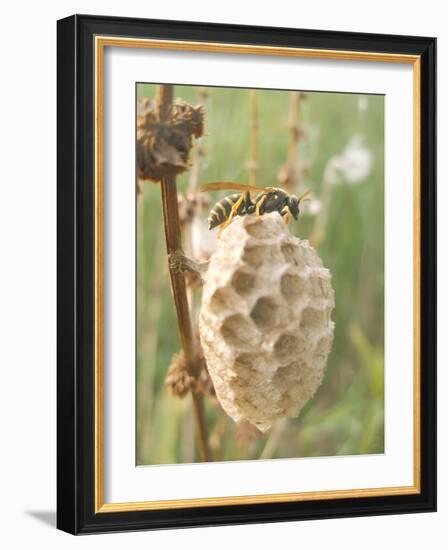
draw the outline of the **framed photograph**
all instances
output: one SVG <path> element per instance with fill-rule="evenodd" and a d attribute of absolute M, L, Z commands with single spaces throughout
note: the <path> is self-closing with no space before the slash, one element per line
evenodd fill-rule
<path fill-rule="evenodd" d="M 436 507 L 436 312 L 435 104 L 436 40 L 429 38 L 75 15 L 58 22 L 58 527 L 72 534 L 434 511 Z"/>

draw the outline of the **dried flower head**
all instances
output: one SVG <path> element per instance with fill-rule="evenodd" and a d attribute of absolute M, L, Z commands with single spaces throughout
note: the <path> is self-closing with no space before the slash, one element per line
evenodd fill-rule
<path fill-rule="evenodd" d="M 172 106 L 171 111 L 171 120 L 174 125 L 183 126 L 187 128 L 195 138 L 200 138 L 204 132 L 204 108 L 200 105 L 194 107 L 178 98 Z"/>
<path fill-rule="evenodd" d="M 181 352 L 173 356 L 172 361 L 165 379 L 165 384 L 169 389 L 171 394 L 178 397 L 183 397 L 191 390 L 194 385 L 194 377 L 189 374 L 184 353 L 181 350 Z"/>
<path fill-rule="evenodd" d="M 325 182 L 331 184 L 338 184 L 344 181 L 350 184 L 355 184 L 359 183 L 369 176 L 371 172 L 373 163 L 373 155 L 371 150 L 365 144 L 363 136 L 355 135 L 350 140 L 344 150 L 340 155 L 331 158 L 327 164 L 325 171 L 324 178 Z"/>
<path fill-rule="evenodd" d="M 204 112 L 202 106 L 194 107 L 178 99 L 170 108 L 167 120 L 161 121 L 157 107 L 155 102 L 145 98 L 138 103 L 137 122 L 137 177 L 142 180 L 160 181 L 163 177 L 175 175 L 181 173 L 187 169 L 190 150 L 192 146 L 192 138 L 202 136 L 204 127 Z"/>
<path fill-rule="evenodd" d="M 198 341 L 197 352 L 196 365 L 199 375 L 196 377 L 189 373 L 187 362 L 183 350 L 173 356 L 172 361 L 165 379 L 165 384 L 169 389 L 171 394 L 178 397 L 183 398 L 187 393 L 191 391 L 202 394 L 214 394 L 210 378 L 207 369 L 201 346 Z"/>
<path fill-rule="evenodd" d="M 301 141 L 307 137 L 307 133 L 305 129 L 302 125 L 296 124 L 291 124 L 289 127 L 290 134 L 296 143 L 300 141 Z"/>

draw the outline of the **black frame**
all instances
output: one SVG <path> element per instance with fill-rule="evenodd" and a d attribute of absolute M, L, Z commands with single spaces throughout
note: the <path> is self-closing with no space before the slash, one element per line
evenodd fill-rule
<path fill-rule="evenodd" d="M 277 28 L 77 15 L 58 21 L 57 31 L 58 151 L 58 218 L 58 290 L 57 295 L 58 335 L 58 396 L 57 405 L 58 425 L 57 490 L 58 494 L 57 527 L 73 534 L 164 528 L 219 525 L 436 511 L 436 125 L 436 38 Z M 404 54 L 421 55 L 421 416 L 421 494 L 298 502 L 238 505 L 151 511 L 94 513 L 94 179 L 94 35 L 202 41 Z"/>

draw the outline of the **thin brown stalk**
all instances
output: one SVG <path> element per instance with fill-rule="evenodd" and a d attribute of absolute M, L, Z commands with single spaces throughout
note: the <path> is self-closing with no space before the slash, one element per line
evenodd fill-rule
<path fill-rule="evenodd" d="M 203 143 L 203 141 L 199 141 L 196 145 L 193 151 L 193 157 L 189 180 L 188 191 L 193 193 L 197 190 L 202 161 L 205 154 L 205 149 Z M 205 107 L 208 94 L 207 89 L 201 86 L 198 91 L 198 98 L 201 105 Z"/>
<path fill-rule="evenodd" d="M 194 196 L 197 192 L 202 163 L 205 156 L 205 148 L 202 140 L 199 140 L 194 148 L 192 156 L 192 162 L 188 186 L 188 194 L 190 197 Z M 187 230 L 184 232 L 187 256 L 192 257 L 192 234 L 191 223 L 187 225 Z M 194 289 L 190 286 L 187 288 L 187 292 L 190 308 L 190 315 L 194 323 L 195 316 Z M 205 107 L 208 94 L 207 89 L 201 86 L 198 90 L 198 96 L 199 104 Z M 194 215 L 195 217 L 197 214 L 197 210 Z"/>
<path fill-rule="evenodd" d="M 298 106 L 300 95 L 297 91 L 290 92 L 290 100 L 288 122 L 288 128 L 289 132 L 288 137 L 287 168 L 288 177 L 285 182 L 285 189 L 291 193 L 295 192 L 298 184 L 298 177 L 296 163 L 297 149 L 300 133 L 298 121 Z"/>
<path fill-rule="evenodd" d="M 326 232 L 326 228 L 328 220 L 331 198 L 331 186 L 324 177 L 320 198 L 321 204 L 321 208 L 315 220 L 314 227 L 309 240 L 311 244 L 314 248 L 318 248 L 322 241 L 324 237 Z"/>
<path fill-rule="evenodd" d="M 213 449 L 214 455 L 217 461 L 223 461 L 223 439 L 225 432 L 226 428 L 227 416 L 221 408 L 219 410 L 219 415 L 215 425 L 210 435 L 210 445 Z"/>
<path fill-rule="evenodd" d="M 289 135 L 288 144 L 288 163 L 294 163 L 296 156 L 296 150 L 299 136 L 298 117 L 298 104 L 300 96 L 300 92 L 294 91 L 290 93 L 289 119 L 288 122 Z"/>
<path fill-rule="evenodd" d="M 266 460 L 274 457 L 276 451 L 287 426 L 287 419 L 283 418 L 276 423 L 271 430 L 270 434 L 262 451 L 259 457 L 260 460 Z"/>
<path fill-rule="evenodd" d="M 189 193 L 194 193 L 198 186 L 200 169 L 202 152 L 200 150 L 201 145 L 197 144 L 199 145 L 194 149 L 192 157 L 192 162 L 189 181 L 188 190 Z"/>
<path fill-rule="evenodd" d="M 249 184 L 256 187 L 256 182 L 258 169 L 257 158 L 257 140 L 258 122 L 257 103 L 257 99 L 256 90 L 250 90 L 250 159 L 248 163 L 249 179 Z"/>
<path fill-rule="evenodd" d="M 184 274 L 170 268 L 170 277 L 182 346 L 190 375 L 195 377 L 199 376 L 192 325 L 191 321 Z M 161 184 L 162 203 L 166 243 L 168 256 L 180 252 L 182 248 L 178 204 L 178 196 L 175 176 L 169 176 L 162 179 Z M 193 391 L 192 395 L 194 415 L 196 424 L 198 444 L 201 460 L 206 461 L 211 459 L 208 442 L 207 425 L 205 419 L 203 396 Z M 170 107 L 173 101 L 173 85 L 159 85 L 157 98 L 160 122 L 163 122 L 168 117 Z"/>

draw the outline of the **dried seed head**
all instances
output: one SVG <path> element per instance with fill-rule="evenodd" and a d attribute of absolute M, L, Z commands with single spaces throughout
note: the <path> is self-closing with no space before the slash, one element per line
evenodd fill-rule
<path fill-rule="evenodd" d="M 306 178 L 309 172 L 309 165 L 307 161 L 303 160 L 298 160 L 292 164 L 288 162 L 280 167 L 277 172 L 277 179 L 281 187 L 286 189 L 291 192 L 295 191 L 300 184 L 304 178 Z"/>
<path fill-rule="evenodd" d="M 187 169 L 190 150 L 192 146 L 192 136 L 197 138 L 203 135 L 204 113 L 202 106 L 194 107 L 180 100 L 172 104 L 166 121 L 160 121 L 156 103 L 148 99 L 143 99 L 138 102 L 137 123 L 137 178 L 144 180 L 159 181 L 164 177 L 180 174 Z"/>
<path fill-rule="evenodd" d="M 181 227 L 191 223 L 198 213 L 205 210 L 208 210 L 209 204 L 209 199 L 204 193 L 196 192 L 190 192 L 186 194 L 178 194 L 179 219 L 180 221 Z"/>
<path fill-rule="evenodd" d="M 188 367 L 183 350 L 173 356 L 172 361 L 165 379 L 165 384 L 172 395 L 182 398 L 190 391 L 197 393 L 214 395 L 214 391 L 211 382 L 207 369 L 206 364 L 199 341 L 198 340 L 196 366 L 196 370 L 199 374 L 196 377 L 191 375 L 188 370 Z"/>
<path fill-rule="evenodd" d="M 178 98 L 172 106 L 170 117 L 171 122 L 179 127 L 183 127 L 196 138 L 200 138 L 204 132 L 204 108 L 200 105 L 194 107 L 179 99 Z"/>
<path fill-rule="evenodd" d="M 312 398 L 322 380 L 328 355 L 332 346 L 334 325 L 330 318 L 334 303 L 330 272 L 324 268 L 316 252 L 307 242 L 292 236 L 278 212 L 259 217 L 247 216 L 238 218 L 222 232 L 217 242 L 217 249 L 210 259 L 208 271 L 205 275 L 200 320 L 200 337 L 209 372 L 218 398 L 225 411 L 237 422 L 246 420 L 262 431 L 266 431 L 276 419 L 296 416 L 307 401 Z"/>
<path fill-rule="evenodd" d="M 194 379 L 188 372 L 185 357 L 183 351 L 173 356 L 172 361 L 165 379 L 165 384 L 169 389 L 171 394 L 178 397 L 184 397 L 192 388 L 194 384 Z"/>
<path fill-rule="evenodd" d="M 289 125 L 289 130 L 291 137 L 294 141 L 296 143 L 303 140 L 306 136 L 307 134 L 305 129 L 303 126 L 296 123 L 294 123 Z"/>

